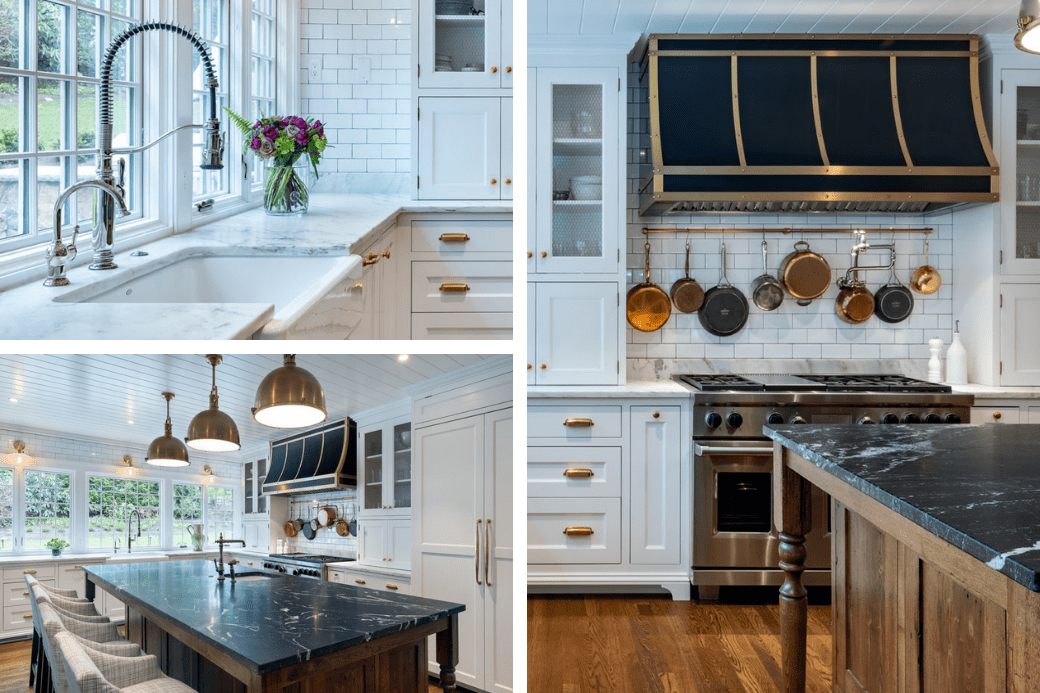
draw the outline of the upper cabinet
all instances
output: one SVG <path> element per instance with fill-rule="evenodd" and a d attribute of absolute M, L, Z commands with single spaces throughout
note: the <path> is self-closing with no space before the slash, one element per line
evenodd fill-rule
<path fill-rule="evenodd" d="M 263 484 L 266 478 L 268 461 L 266 457 L 248 462 L 243 467 L 243 492 L 244 504 L 243 509 L 246 516 L 259 514 L 264 515 L 268 514 L 268 498 L 263 495 Z"/>
<path fill-rule="evenodd" d="M 1000 74 L 1002 86 L 999 127 L 1002 135 L 1000 149 L 1001 175 L 1001 228 L 1002 270 L 1004 274 L 1040 275 L 1040 70 L 1003 69 Z"/>
<path fill-rule="evenodd" d="M 372 418 L 364 421 L 359 414 L 358 433 L 359 453 L 358 488 L 359 518 L 410 517 L 412 502 L 411 469 L 412 465 L 410 415 L 382 410 Z"/>
<path fill-rule="evenodd" d="M 419 37 L 418 86 L 424 88 L 484 89 L 512 87 L 512 0 L 422 0 L 417 12 Z"/>

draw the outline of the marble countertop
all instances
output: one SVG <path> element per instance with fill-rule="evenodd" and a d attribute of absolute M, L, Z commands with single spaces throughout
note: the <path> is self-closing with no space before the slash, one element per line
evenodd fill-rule
<path fill-rule="evenodd" d="M 897 425 L 875 426 L 765 426 L 765 435 L 930 532 L 1033 591 L 1040 591 L 1040 425 L 1023 424 L 1012 426 L 972 425 L 944 426 Z"/>
<path fill-rule="evenodd" d="M 200 561 L 165 562 L 92 566 L 86 570 L 89 579 L 133 608 L 137 606 L 157 612 L 255 673 L 262 674 L 299 662 L 306 661 L 462 612 L 464 605 L 310 579 L 281 576 L 261 580 L 218 583 L 211 563 Z"/>
<path fill-rule="evenodd" d="M 55 301 L 65 293 L 122 276 L 128 279 L 140 273 L 142 266 L 178 252 L 192 251 L 201 254 L 217 254 L 230 248 L 250 254 L 349 256 L 359 254 L 391 232 L 402 213 L 510 213 L 513 207 L 509 201 L 422 201 L 383 195 L 316 193 L 311 196 L 308 214 L 300 217 L 270 217 L 257 208 L 137 247 L 120 242 L 118 225 L 116 229 L 116 270 L 97 272 L 87 268 L 92 255 L 88 236 L 76 243 L 81 249 L 76 265 L 68 272 L 70 287 L 42 287 L 43 274 L 26 284 L 0 292 L 0 307 L 5 319 L 0 321 L 0 340 L 32 339 L 246 339 L 271 320 L 275 312 L 271 303 L 167 303 L 155 304 L 65 303 Z M 131 257 L 131 251 L 146 250 L 148 257 Z"/>
<path fill-rule="evenodd" d="M 954 392 L 962 394 L 972 394 L 978 399 L 1024 399 L 1029 400 L 1040 399 L 1040 387 L 1027 387 L 993 386 L 973 384 L 951 386 Z"/>
<path fill-rule="evenodd" d="M 339 569 L 385 576 L 396 577 L 410 578 L 411 570 L 392 569 L 372 566 L 355 561 L 337 563 L 328 563 L 329 570 L 335 570 Z"/>
<path fill-rule="evenodd" d="M 191 558 L 209 558 L 218 555 L 217 550 L 206 550 L 199 552 L 190 549 L 176 550 L 141 551 L 137 553 L 77 553 L 63 552 L 61 556 L 55 557 L 50 554 L 33 554 L 9 555 L 0 557 L 0 566 L 42 563 L 64 563 L 82 561 L 100 562 L 113 561 L 129 562 L 136 560 L 140 561 Z"/>
<path fill-rule="evenodd" d="M 527 391 L 528 398 L 638 398 L 671 397 L 689 397 L 693 394 L 690 389 L 670 379 L 650 380 L 630 381 L 622 386 L 528 386 Z"/>

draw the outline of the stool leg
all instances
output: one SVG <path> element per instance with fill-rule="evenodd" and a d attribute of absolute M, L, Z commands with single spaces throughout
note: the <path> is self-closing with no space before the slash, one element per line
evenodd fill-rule
<path fill-rule="evenodd" d="M 31 649 L 31 662 L 29 682 L 29 686 L 33 687 L 36 676 L 36 671 L 38 667 L 39 645 L 40 645 L 39 634 L 34 627 Z"/>

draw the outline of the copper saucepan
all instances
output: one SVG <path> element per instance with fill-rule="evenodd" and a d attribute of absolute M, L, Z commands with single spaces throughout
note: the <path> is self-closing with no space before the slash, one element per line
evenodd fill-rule
<path fill-rule="evenodd" d="M 814 299 L 824 294 L 829 286 L 831 279 L 831 267 L 822 256 L 810 250 L 807 242 L 802 240 L 795 243 L 795 251 L 786 256 L 780 266 L 780 280 L 786 290 L 795 298 L 799 306 L 807 306 Z"/>
<path fill-rule="evenodd" d="M 838 286 L 842 288 L 835 301 L 835 309 L 839 318 L 850 324 L 859 324 L 865 322 L 875 313 L 875 302 L 873 294 L 866 287 L 865 283 L 857 279 L 849 279 L 848 274 L 838 280 Z"/>
<path fill-rule="evenodd" d="M 912 276 L 910 284 L 913 291 L 923 294 L 933 294 L 938 291 L 942 283 L 941 276 L 937 269 L 933 267 L 929 264 L 929 246 L 928 241 L 925 241 L 926 259 L 926 263 L 917 269 Z"/>
<path fill-rule="evenodd" d="M 636 329 L 643 332 L 651 332 L 661 328 L 667 321 L 671 313 L 671 301 L 669 295 L 654 283 L 650 282 L 650 244 L 648 240 L 645 245 L 646 252 L 645 271 L 645 281 L 632 287 L 629 291 L 626 298 L 628 322 Z"/>

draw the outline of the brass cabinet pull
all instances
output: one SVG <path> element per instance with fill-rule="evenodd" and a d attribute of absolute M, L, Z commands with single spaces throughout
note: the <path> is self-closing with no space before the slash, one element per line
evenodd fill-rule
<path fill-rule="evenodd" d="M 485 578 L 485 582 L 488 587 L 492 586 L 489 576 L 490 548 L 489 550 L 490 542 L 490 532 L 492 520 L 487 518 L 485 526 L 485 568 L 484 572 Z"/>
<path fill-rule="evenodd" d="M 27 596 L 29 595 L 29 591 L 23 591 L 23 596 Z"/>
<path fill-rule="evenodd" d="M 364 579 L 356 578 L 355 581 L 358 584 L 362 584 L 362 585 L 366 584 L 366 581 Z"/>
<path fill-rule="evenodd" d="M 533 368 L 532 364 L 527 364 L 527 370 L 532 370 Z"/>
<path fill-rule="evenodd" d="M 23 619 L 30 619 L 33 617 L 31 613 L 29 614 L 23 615 Z"/>
<path fill-rule="evenodd" d="M 470 237 L 465 233 L 444 233 L 439 238 L 440 241 L 446 243 L 463 243 L 469 241 Z"/>
<path fill-rule="evenodd" d="M 496 178 L 492 178 L 490 182 L 491 185 L 496 185 L 498 181 L 497 180 Z"/>
<path fill-rule="evenodd" d="M 492 66 L 494 67 L 491 67 L 491 71 L 493 74 L 498 72 L 498 68 L 496 66 Z"/>
<path fill-rule="evenodd" d="M 399 589 L 397 585 L 391 584 L 389 583 L 385 585 L 387 589 L 395 590 Z"/>
<path fill-rule="evenodd" d="M 590 536 L 594 533 L 591 527 L 567 527 L 563 533 L 568 536 Z"/>
<path fill-rule="evenodd" d="M 479 586 L 483 584 L 480 578 L 480 541 L 482 520 L 478 519 L 476 523 L 475 572 L 476 582 Z"/>
<path fill-rule="evenodd" d="M 373 265 L 379 263 L 379 255 L 374 253 L 369 253 L 363 256 L 362 265 L 363 267 Z"/>
<path fill-rule="evenodd" d="M 658 411 L 654 411 L 652 415 L 655 419 L 660 417 L 660 412 Z"/>
<path fill-rule="evenodd" d="M 533 253 L 529 251 L 527 253 L 527 258 L 529 259 L 533 257 Z"/>
<path fill-rule="evenodd" d="M 22 574 L 33 575 L 37 574 L 37 570 L 33 569 L 29 570 L 24 570 Z"/>
<path fill-rule="evenodd" d="M 82 569 L 83 567 L 83 565 L 75 565 L 74 564 L 73 569 Z"/>
<path fill-rule="evenodd" d="M 470 290 L 469 284 L 464 283 L 442 283 L 438 289 L 442 292 L 466 292 Z"/>
<path fill-rule="evenodd" d="M 247 562 L 247 565 L 252 566 L 253 564 L 253 562 Z"/>
<path fill-rule="evenodd" d="M 540 256 L 543 258 L 547 258 L 547 252 L 545 251 L 541 251 Z"/>
<path fill-rule="evenodd" d="M 540 369 L 544 371 L 545 370 L 547 369 L 547 364 L 543 364 L 545 363 L 541 364 Z"/>
<path fill-rule="evenodd" d="M 568 468 L 563 473 L 564 476 L 572 478 L 588 478 L 594 476 L 592 469 L 580 468 Z"/>
<path fill-rule="evenodd" d="M 564 421 L 563 425 L 567 427 L 578 427 L 585 428 L 594 426 L 594 422 L 589 418 L 569 418 Z"/>
<path fill-rule="evenodd" d="M 993 418 L 999 420 L 1001 417 L 1001 412 L 998 411 L 993 413 Z"/>
<path fill-rule="evenodd" d="M 511 185 L 512 182 L 510 177 L 505 179 L 505 184 L 507 185 Z"/>
<path fill-rule="evenodd" d="M 511 73 L 512 71 L 512 67 L 510 66 L 506 66 L 505 71 L 507 73 Z"/>
<path fill-rule="evenodd" d="M 383 258 L 388 259 L 390 259 L 391 255 L 391 251 L 387 250 L 389 251 L 385 251 L 381 254 Z"/>

